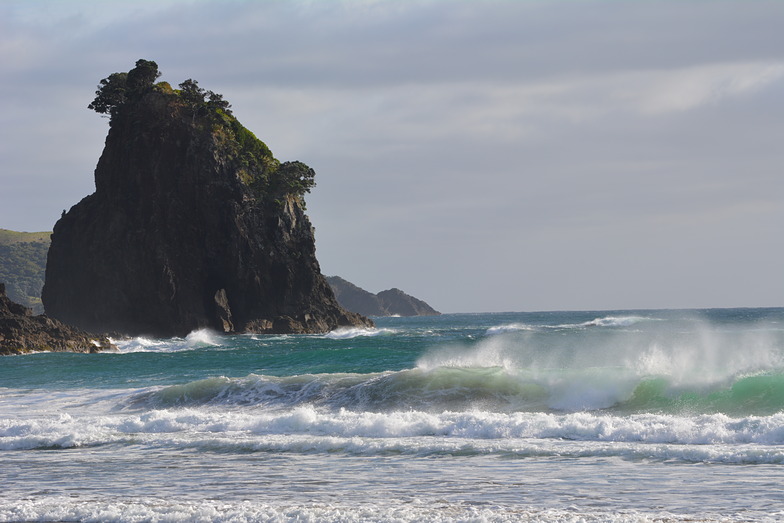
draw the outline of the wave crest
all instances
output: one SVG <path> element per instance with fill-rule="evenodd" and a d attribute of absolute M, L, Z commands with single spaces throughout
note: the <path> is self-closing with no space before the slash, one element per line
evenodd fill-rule
<path fill-rule="evenodd" d="M 120 353 L 153 352 L 175 352 L 222 346 L 219 334 L 209 329 L 200 329 L 190 333 L 184 338 L 177 338 L 157 339 L 141 336 L 127 339 L 111 340 L 118 348 Z"/>
<path fill-rule="evenodd" d="M 580 324 L 580 326 L 591 327 L 595 326 L 602 327 L 626 327 L 645 321 L 653 321 L 649 318 L 640 316 L 607 316 L 600 318 L 596 318 L 587 322 Z"/>
<path fill-rule="evenodd" d="M 621 416 L 603 413 L 497 413 L 477 411 L 432 413 L 414 410 L 384 413 L 324 409 L 306 405 L 280 411 L 229 411 L 213 409 L 169 409 L 133 414 L 54 416 L 47 419 L 5 419 L 0 426 L 0 450 L 71 448 L 108 445 L 152 445 L 158 447 L 236 452 L 263 451 L 307 453 L 342 453 L 368 455 L 393 453 L 425 456 L 441 454 L 527 456 L 617 456 L 634 459 L 680 460 L 690 462 L 784 463 L 784 414 L 732 418 L 722 414 L 687 416 L 652 414 Z"/>
<path fill-rule="evenodd" d="M 658 413 L 719 412 L 732 415 L 753 414 L 764 415 L 780 412 L 784 403 L 784 372 L 737 377 L 733 381 L 708 387 L 696 384 L 686 385 L 665 377 L 641 377 L 630 371 L 601 368 L 571 369 L 510 370 L 502 367 L 439 367 L 432 369 L 415 368 L 401 371 L 364 374 L 325 374 L 278 377 L 252 374 L 243 378 L 217 377 L 140 392 L 123 402 L 121 409 L 192 408 L 206 406 L 281 410 L 306 405 L 334 410 L 341 409 L 357 412 L 398 412 L 408 410 L 432 412 L 480 410 L 488 412 L 589 412 Z"/>
<path fill-rule="evenodd" d="M 396 333 L 393 329 L 381 328 L 383 329 L 371 328 L 349 327 L 343 327 L 332 331 L 324 335 L 325 338 L 330 339 L 349 339 L 359 337 L 373 337 L 381 335 L 387 335 Z"/>

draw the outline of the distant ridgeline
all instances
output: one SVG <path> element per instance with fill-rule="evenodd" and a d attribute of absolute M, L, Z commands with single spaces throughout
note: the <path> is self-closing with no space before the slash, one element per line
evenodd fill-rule
<path fill-rule="evenodd" d="M 337 276 L 326 277 L 340 304 L 348 310 L 367 316 L 424 316 L 439 315 L 440 313 L 423 301 L 413 297 L 398 289 L 394 288 L 374 294 L 363 289 Z"/>
<path fill-rule="evenodd" d="M 319 268 L 311 223 L 304 211 L 304 196 L 314 185 L 314 170 L 300 161 L 279 162 L 268 147 L 234 117 L 222 95 L 203 89 L 191 78 L 179 84 L 179 89 L 160 81 L 157 63 L 140 59 L 131 71 L 111 74 L 101 81 L 89 108 L 110 117 L 110 128 L 95 173 L 96 191 L 72 207 L 54 226 L 42 297 L 48 315 L 88 331 L 180 337 L 195 329 L 210 328 L 223 332 L 291 333 L 325 332 L 341 326 L 373 326 L 371 320 L 341 308 Z"/>
<path fill-rule="evenodd" d="M 0 283 L 5 283 L 8 297 L 14 301 L 32 309 L 35 314 L 43 314 L 43 307 L 40 297 L 44 283 L 47 252 L 49 248 L 51 232 L 18 232 L 4 229 L 0 229 Z"/>

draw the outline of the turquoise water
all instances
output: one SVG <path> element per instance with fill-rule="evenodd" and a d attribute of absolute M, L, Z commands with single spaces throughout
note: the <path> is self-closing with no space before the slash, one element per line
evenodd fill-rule
<path fill-rule="evenodd" d="M 201 330 L 183 339 L 118 339 L 119 354 L 36 354 L 2 358 L 0 369 L 0 520 L 77 521 L 607 521 L 774 520 L 784 518 L 781 483 L 784 478 L 784 309 L 715 309 L 711 310 L 458 314 L 418 318 L 379 318 L 374 330 L 349 329 L 322 335 L 276 336 L 224 336 Z"/>

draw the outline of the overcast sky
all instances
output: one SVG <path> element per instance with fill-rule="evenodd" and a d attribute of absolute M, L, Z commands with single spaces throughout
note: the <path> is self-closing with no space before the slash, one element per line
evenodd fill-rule
<path fill-rule="evenodd" d="M 109 122 L 86 108 L 101 78 L 131 69 L 138 58 L 154 60 L 172 86 L 192 77 L 231 102 L 236 117 L 268 145 L 279 160 L 300 160 L 315 168 L 317 185 L 307 198 L 308 212 L 316 229 L 317 255 L 324 274 L 341 276 L 373 292 L 397 286 L 445 312 L 759 306 L 784 306 L 784 1 L 177 1 L 0 0 L 0 228 L 31 231 L 51 230 L 60 213 L 94 191 L 93 175 Z"/>

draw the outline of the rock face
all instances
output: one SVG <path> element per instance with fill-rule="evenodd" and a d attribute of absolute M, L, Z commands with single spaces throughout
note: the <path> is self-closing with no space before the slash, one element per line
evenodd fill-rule
<path fill-rule="evenodd" d="M 101 83 L 106 86 L 119 82 L 124 94 L 106 111 L 111 113 L 110 130 L 95 172 L 96 191 L 71 208 L 54 226 L 42 298 L 47 314 L 87 330 L 163 336 L 184 335 L 197 328 L 211 328 L 223 332 L 292 333 L 325 332 L 344 325 L 373 326 L 370 320 L 340 307 L 322 274 L 315 255 L 314 231 L 304 211 L 303 193 L 311 188 L 314 171 L 300 162 L 278 163 L 267 147 L 233 117 L 220 96 L 202 90 L 190 79 L 176 92 L 166 83 L 130 83 L 141 63 L 156 64 L 140 60 L 130 73 L 116 73 Z M 91 108 L 97 108 L 101 90 Z"/>
<path fill-rule="evenodd" d="M 338 276 L 332 276 L 327 279 L 341 305 L 351 311 L 370 316 L 418 316 L 439 315 L 440 313 L 423 301 L 413 297 L 398 289 L 394 288 L 374 294 L 359 287 Z"/>
<path fill-rule="evenodd" d="M 36 351 L 96 352 L 116 349 L 106 337 L 92 335 L 85 333 L 45 316 L 33 316 L 30 309 L 14 302 L 7 298 L 5 284 L 0 283 L 0 355 L 17 354 Z"/>

